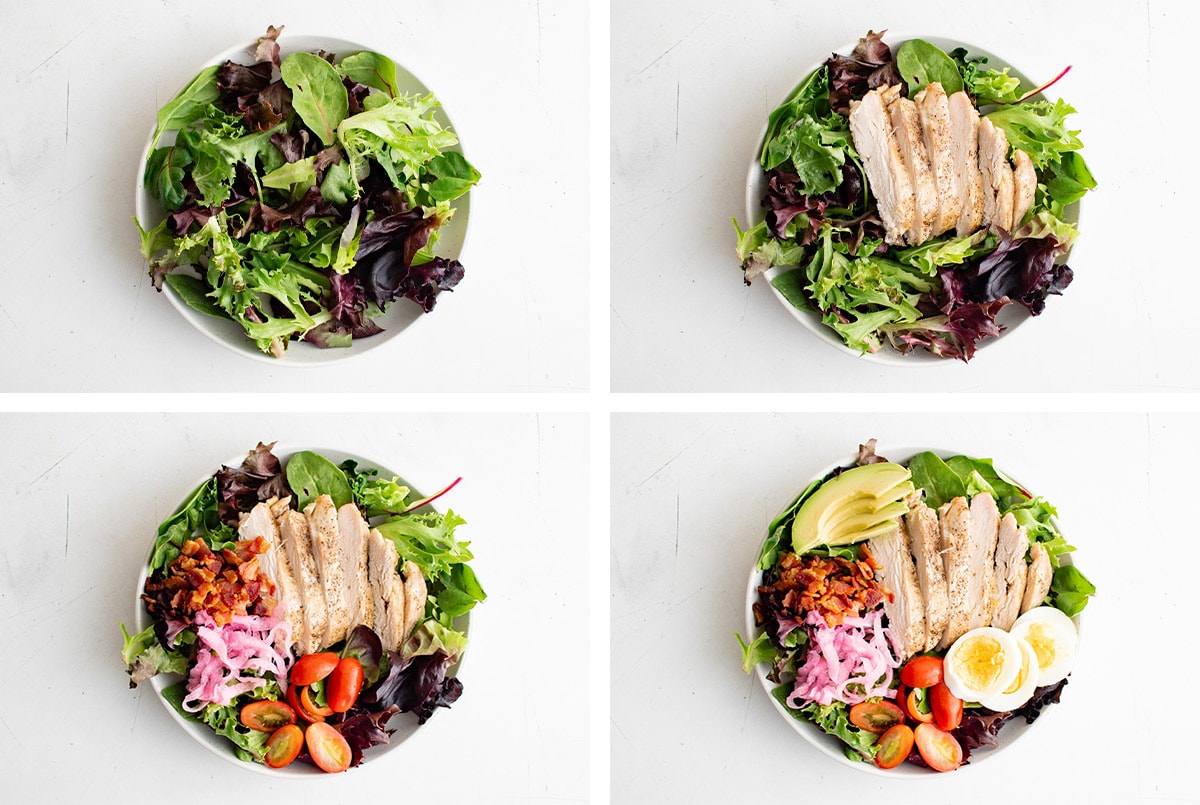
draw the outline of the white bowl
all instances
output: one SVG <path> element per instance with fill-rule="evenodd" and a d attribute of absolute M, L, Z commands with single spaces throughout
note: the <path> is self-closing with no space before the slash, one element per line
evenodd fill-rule
<path fill-rule="evenodd" d="M 820 314 L 807 308 L 800 309 L 792 305 L 772 284 L 773 278 L 794 269 L 773 267 L 762 275 L 772 293 L 791 315 L 822 341 L 844 353 L 877 363 L 903 366 L 944 364 L 953 360 L 936 356 L 920 347 L 906 354 L 901 353 L 885 341 L 877 353 L 861 353 L 845 344 L 836 332 L 822 322 Z M 934 36 L 891 34 L 883 38 L 894 53 L 899 44 L 914 38 L 922 38 L 948 53 L 955 48 L 964 47 L 971 58 L 988 57 L 987 68 L 1002 70 L 1009 66 L 1011 75 L 1019 79 L 1023 87 L 1035 88 L 1054 76 L 1047 76 L 1038 81 L 1032 80 L 1014 65 L 980 47 L 956 40 Z M 745 199 L 748 228 L 756 225 L 765 219 L 765 211 L 761 203 L 766 194 L 766 180 L 758 158 L 766 139 L 767 126 L 764 122 L 758 141 L 758 147 L 748 169 Z M 1011 336 L 1017 328 L 1033 317 L 1022 305 L 1013 302 L 1002 309 L 995 319 L 1004 329 L 1000 336 L 981 339 L 977 343 L 977 355 L 1000 339 Z M 1065 219 L 1077 225 L 1079 218 L 1079 202 L 1067 207 Z M 827 56 L 804 72 L 801 82 L 827 62 Z M 846 54 L 852 52 L 857 42 L 840 47 L 836 52 Z M 1056 96 L 1039 93 L 1031 97 L 1037 100 L 1053 100 Z M 1067 262 L 1070 251 L 1057 262 Z"/>
<path fill-rule="evenodd" d="M 349 347 L 323 349 L 305 341 L 290 341 L 283 358 L 274 358 L 260 351 L 237 322 L 202 314 L 189 306 L 165 284 L 163 293 L 184 319 L 210 339 L 239 354 L 277 366 L 313 366 L 346 360 L 382 346 L 414 324 L 425 315 L 419 306 L 407 299 L 395 299 L 384 314 L 374 320 L 384 331 L 366 338 L 354 339 Z M 339 59 L 356 52 L 367 50 L 387 54 L 382 49 L 352 41 L 317 35 L 291 35 L 286 30 L 278 37 L 281 58 L 294 52 L 324 50 L 335 54 Z M 440 239 L 435 247 L 438 256 L 448 259 L 460 259 L 466 240 L 470 206 L 470 191 L 453 202 L 455 212 L 451 220 L 439 229 Z M 151 148 L 154 126 L 150 125 L 139 163 L 134 190 L 136 217 L 143 228 L 148 230 L 165 218 L 166 212 L 143 186 L 142 177 Z M 197 67 L 195 74 L 209 66 L 230 60 L 240 63 L 252 64 L 255 41 L 230 48 L 208 59 Z M 433 91 L 420 79 L 397 61 L 397 92 L 408 94 L 425 94 Z M 439 123 L 457 132 L 444 107 L 439 107 L 434 114 Z M 173 141 L 174 132 L 165 132 L 161 143 Z M 170 97 L 174 97 L 193 79 L 193 74 Z M 460 134 L 460 143 L 449 150 L 463 153 Z"/>
<path fill-rule="evenodd" d="M 202 723 L 184 718 L 162 694 L 164 689 L 184 678 L 178 674 L 160 674 L 141 684 L 151 686 L 162 705 L 187 734 L 207 750 L 243 769 L 275 777 L 311 778 L 316 777 L 339 778 L 339 774 L 328 774 L 311 764 L 295 762 L 281 769 L 274 769 L 259 763 L 242 761 L 236 756 L 234 744 Z M 387 723 L 387 728 L 395 730 L 388 743 L 364 749 L 363 765 L 381 762 L 383 756 L 393 751 L 419 731 L 417 720 L 411 713 L 398 713 Z M 283 446 L 278 443 L 272 451 L 285 467 L 288 459 L 298 451 L 311 450 L 338 464 L 348 459 L 356 461 L 360 469 L 377 469 L 380 477 L 389 479 L 397 473 L 368 458 L 339 450 L 304 446 Z M 135 594 L 135 628 L 139 633 L 149 627 L 152 621 L 140 598 L 147 577 L 154 539 L 140 574 Z M 470 612 L 455 619 L 455 628 L 469 636 Z M 214 473 L 215 469 L 196 480 L 181 498 L 181 503 Z M 240 467 L 247 454 L 243 453 L 223 462 L 224 466 Z M 398 482 L 411 490 L 410 498 L 416 500 L 425 496 L 401 477 Z M 446 677 L 457 676 L 466 650 L 447 671 Z M 435 510 L 431 504 L 418 511 Z"/>
<path fill-rule="evenodd" d="M 937 778 L 942 774 L 906 762 L 892 769 L 881 769 L 870 762 L 850 760 L 845 754 L 843 742 L 835 736 L 827 734 L 811 722 L 797 719 L 771 694 L 778 684 L 766 678 L 771 665 L 762 661 L 752 671 L 762 685 L 773 707 L 790 726 L 821 753 L 856 770 L 888 778 Z M 979 747 L 971 750 L 970 761 L 951 773 L 957 775 L 998 755 L 1001 751 L 1009 748 L 1033 726 L 1021 718 L 1012 718 L 1003 725 L 998 736 L 999 745 Z M 757 588 L 761 584 L 762 572 L 757 569 L 757 557 L 761 555 L 761 543 L 748 579 L 746 595 L 746 629 L 751 641 L 763 631 L 755 622 L 753 606 L 758 600 Z M 905 464 L 919 452 L 931 451 L 943 458 L 960 455 L 962 451 L 923 447 L 900 446 L 892 448 L 877 449 L 877 454 L 895 462 Z M 804 490 L 812 482 L 823 478 L 838 467 L 854 466 L 855 456 L 851 454 L 843 460 L 828 465 L 797 487 Z M 1042 710 L 1036 723 L 1044 723 L 1050 712 L 1058 710 L 1056 705 Z M 1026 486 L 1003 470 L 997 469 L 1001 475 L 1028 492 Z M 1072 564 L 1071 554 L 1060 556 L 1061 564 Z M 1073 617 L 1077 630 L 1080 626 L 1080 615 Z M 1052 518 L 1051 522 L 1057 527 L 1057 521 Z"/>

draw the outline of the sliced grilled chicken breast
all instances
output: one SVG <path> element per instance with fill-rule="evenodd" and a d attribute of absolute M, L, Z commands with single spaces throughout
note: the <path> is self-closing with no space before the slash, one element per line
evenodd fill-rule
<path fill-rule="evenodd" d="M 917 105 L 913 100 L 897 96 L 888 106 L 888 110 L 897 142 L 909 175 L 912 179 L 916 209 L 913 224 L 904 235 L 909 245 L 920 245 L 932 236 L 939 213 L 936 181 L 920 123 L 920 116 Z"/>
<path fill-rule="evenodd" d="M 861 157 L 869 186 L 876 199 L 881 219 L 885 227 L 885 240 L 891 244 L 903 244 L 905 232 L 914 225 L 916 206 L 912 179 L 902 157 L 882 93 L 886 88 L 881 87 L 868 93 L 861 101 L 851 103 L 849 122 L 853 142 Z"/>
<path fill-rule="evenodd" d="M 1030 548 L 1031 561 L 1027 568 L 1026 585 L 1021 605 L 1021 613 L 1042 605 L 1050 589 L 1053 572 L 1048 553 L 1042 544 L 1034 542 Z"/>
<path fill-rule="evenodd" d="M 984 225 L 1011 233 L 1012 227 L 1014 192 L 1013 172 L 1007 159 L 1008 143 L 1004 130 L 995 126 L 986 118 L 981 118 L 979 126 L 979 167 L 984 179 Z"/>
<path fill-rule="evenodd" d="M 350 601 L 347 595 L 346 574 L 342 563 L 337 510 L 330 495 L 320 495 L 304 508 L 304 513 L 309 525 L 312 549 L 319 578 L 325 595 L 328 617 L 322 645 L 326 647 L 345 639 L 351 626 Z"/>
<path fill-rule="evenodd" d="M 1014 172 L 1014 204 L 1012 226 L 1014 230 L 1020 227 L 1034 200 L 1037 184 L 1037 175 L 1030 156 L 1024 151 L 1015 148 L 1013 152 Z"/>
<path fill-rule="evenodd" d="M 936 512 L 928 506 L 917 495 L 909 499 L 909 512 L 903 517 L 907 528 L 916 573 L 925 605 L 927 636 L 923 650 L 927 651 L 936 648 L 947 626 L 949 615 L 949 602 L 944 560 L 941 551 L 941 531 Z"/>
<path fill-rule="evenodd" d="M 937 236 L 955 227 L 962 212 L 963 202 L 961 195 L 962 186 L 956 175 L 955 152 L 948 98 L 940 82 L 932 82 L 915 97 L 927 154 L 934 173 L 938 210 L 932 234 Z"/>
<path fill-rule="evenodd" d="M 261 536 L 268 545 L 268 550 L 258 556 L 260 571 L 275 583 L 277 603 L 274 615 L 288 622 L 291 632 L 293 643 L 297 643 L 303 634 L 304 624 L 299 583 L 292 572 L 281 542 L 278 526 L 271 512 L 271 501 L 258 503 L 249 513 L 243 514 L 240 518 L 238 533 L 241 540 L 253 540 Z"/>
<path fill-rule="evenodd" d="M 423 619 L 427 597 L 427 587 L 420 567 L 411 561 L 404 561 L 405 618 L 403 634 L 401 644 L 408 639 L 419 622 Z"/>
<path fill-rule="evenodd" d="M 970 614 L 968 622 L 969 629 L 990 624 L 997 606 L 995 575 L 995 556 L 1000 518 L 995 500 L 990 493 L 978 493 L 972 499 L 970 505 L 969 551 L 971 571 L 967 593 Z"/>
<path fill-rule="evenodd" d="M 926 644 L 927 634 L 925 608 L 917 573 L 909 546 L 909 535 L 902 518 L 895 529 L 867 541 L 867 549 L 881 566 L 875 574 L 891 593 L 890 598 L 884 598 L 884 610 L 901 661 L 923 650 Z"/>
<path fill-rule="evenodd" d="M 391 541 L 383 537 L 377 529 L 370 529 L 368 536 L 368 573 L 373 594 L 373 627 L 385 648 L 396 651 L 404 641 L 406 620 L 404 583 L 397 571 L 399 557 L 395 547 Z"/>
<path fill-rule="evenodd" d="M 969 545 L 970 519 L 970 509 L 965 497 L 956 497 L 938 509 L 942 542 L 942 549 L 946 572 L 949 612 L 947 625 L 937 648 L 948 648 L 956 639 L 969 630 L 970 606 L 968 595 L 971 574 Z"/>
<path fill-rule="evenodd" d="M 963 206 L 956 225 L 956 235 L 961 236 L 973 233 L 981 227 L 983 216 L 983 178 L 978 165 L 978 154 L 980 117 L 968 94 L 960 91 L 949 96 L 948 101 L 950 120 L 955 182 L 959 186 L 958 194 Z"/>
<path fill-rule="evenodd" d="M 323 643 L 328 619 L 324 591 L 316 566 L 306 518 L 298 512 L 288 509 L 282 513 L 278 520 L 281 539 L 290 566 L 299 582 L 299 590 L 304 620 L 304 627 L 301 635 L 297 640 L 297 652 L 302 655 L 315 652 L 329 644 Z"/>
<path fill-rule="evenodd" d="M 999 602 L 990 625 L 1008 632 L 1019 614 L 1026 583 L 1027 569 L 1025 558 L 1029 545 L 1026 527 L 1017 525 L 1014 515 L 1010 512 L 1000 520 L 995 557 L 996 594 Z"/>
<path fill-rule="evenodd" d="M 360 625 L 373 625 L 373 598 L 368 574 L 367 545 L 369 527 L 354 503 L 346 503 L 338 509 L 339 553 L 344 571 L 346 599 L 350 610 L 350 628 Z"/>

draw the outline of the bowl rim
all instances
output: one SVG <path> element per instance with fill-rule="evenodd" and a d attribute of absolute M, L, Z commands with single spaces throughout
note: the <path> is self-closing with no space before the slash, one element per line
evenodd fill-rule
<path fill-rule="evenodd" d="M 263 764 L 238 758 L 233 744 L 202 722 L 185 719 L 162 694 L 163 689 L 182 679 L 186 675 L 161 673 L 145 681 L 153 690 L 154 696 L 189 737 L 213 754 L 240 768 L 276 779 L 340 778 L 340 774 L 329 774 L 312 765 L 294 763 L 280 769 L 273 769 Z M 396 476 L 402 485 L 408 486 L 410 493 L 419 499 L 425 495 L 410 484 L 404 476 L 373 459 L 344 449 L 280 441 L 273 444 L 271 451 L 281 461 L 281 470 L 285 469 L 287 460 L 298 452 L 312 451 L 336 463 L 349 459 L 357 461 L 359 466 L 378 470 L 381 476 Z M 396 729 L 389 743 L 364 750 L 363 766 L 371 760 L 378 761 L 425 731 L 420 724 L 405 724 Z M 140 598 L 148 573 L 155 541 L 151 538 L 149 549 L 139 570 L 135 590 L 133 623 L 139 633 L 153 622 Z M 447 669 L 446 676 L 457 676 L 469 651 L 469 641 L 457 661 Z M 216 469 L 197 479 L 180 498 L 179 505 L 186 501 L 189 494 L 212 477 Z M 469 612 L 454 621 L 469 638 L 470 616 Z M 241 453 L 220 465 L 238 467 L 248 453 Z M 439 511 L 433 504 L 427 504 L 416 511 Z M 163 519 L 178 511 L 177 505 Z M 397 713 L 393 719 L 407 714 Z"/>
<path fill-rule="evenodd" d="M 939 779 L 942 775 L 905 763 L 892 769 L 881 769 L 869 762 L 852 760 L 844 754 L 842 742 L 835 736 L 827 734 L 814 724 L 794 718 L 772 694 L 776 684 L 766 678 L 766 661 L 755 664 L 751 674 L 758 680 L 773 708 L 796 732 L 821 753 L 859 771 L 889 779 Z M 971 761 L 953 770 L 956 775 L 977 766 L 1015 744 L 1034 725 L 1011 720 L 1000 728 L 1010 738 L 996 745 L 973 748 Z M 754 555 L 756 559 L 751 565 L 746 591 L 745 610 L 745 627 L 751 641 L 763 631 L 755 623 L 753 605 L 758 599 L 757 588 L 761 582 L 762 572 L 757 567 L 757 560 L 769 535 L 764 535 Z M 883 451 L 889 461 L 905 464 L 918 453 L 929 451 L 944 459 L 957 455 L 971 455 L 960 450 L 933 446 L 915 446 L 908 444 L 896 444 Z M 846 453 L 848 459 L 827 464 L 797 488 L 802 491 L 808 484 L 825 477 L 839 467 L 854 466 L 854 453 Z M 998 473 L 1024 490 L 1029 491 L 1027 486 L 1002 468 L 995 468 Z M 1072 618 L 1078 635 L 1077 645 L 1082 638 L 1081 619 L 1078 614 Z M 1068 553 L 1059 557 L 1062 564 L 1073 565 L 1072 555 Z M 1052 515 L 1051 521 L 1055 526 L 1059 525 L 1057 517 Z M 779 512 L 790 507 L 793 497 Z M 1047 714 L 1045 710 L 1039 716 L 1040 723 Z M 1010 725 L 1018 726 L 1019 730 L 1009 730 Z"/>
<path fill-rule="evenodd" d="M 215 318 L 191 309 L 169 286 L 162 291 L 179 315 L 208 339 L 239 355 L 273 367 L 310 368 L 344 363 L 383 346 L 423 320 L 427 316 L 411 302 L 401 308 L 397 303 L 408 300 L 394 300 L 384 316 L 392 316 L 389 329 L 370 337 L 352 340 L 350 346 L 324 349 L 302 340 L 290 340 L 283 358 L 275 358 L 259 350 L 233 320 Z M 371 51 L 385 55 L 386 51 L 366 42 L 305 31 L 280 33 L 278 42 L 281 56 L 296 52 L 326 49 L 343 57 L 359 51 Z M 156 226 L 166 214 L 145 188 L 142 179 L 153 141 L 155 125 L 150 124 L 137 166 L 134 184 L 134 219 L 148 232 L 147 221 Z M 454 216 L 444 230 L 444 234 L 451 233 L 455 243 L 449 254 L 440 256 L 460 259 L 465 252 L 470 230 L 469 224 L 472 188 L 454 202 Z M 193 74 L 182 82 L 168 98 L 175 98 L 204 68 L 230 60 L 237 61 L 239 57 L 250 59 L 260 37 L 228 47 L 201 61 Z M 407 74 L 423 92 L 434 94 L 439 100 L 437 114 L 443 124 L 454 132 L 459 142 L 449 149 L 467 156 L 460 131 L 438 96 L 424 79 L 405 64 L 393 59 L 399 71 Z M 226 335 L 212 325 L 218 322 L 239 327 Z M 172 137 L 175 132 L 164 132 L 164 139 Z M 303 357 L 295 357 L 297 349 Z"/>
<path fill-rule="evenodd" d="M 846 344 L 823 322 L 816 310 L 795 308 L 775 287 L 772 280 L 795 267 L 773 267 L 762 274 L 773 296 L 789 314 L 822 342 L 842 353 L 861 360 L 888 366 L 932 366 L 963 363 L 958 361 L 936 356 L 923 349 L 915 349 L 905 355 L 885 341 L 877 352 L 862 353 Z M 973 57 L 986 57 L 990 68 L 999 69 L 1009 68 L 1010 74 L 1032 88 L 1038 87 L 1022 69 L 987 49 L 966 41 L 950 37 L 885 29 L 880 36 L 886 35 L 888 46 L 894 50 L 901 44 L 912 39 L 923 39 L 944 50 L 962 47 Z M 758 158 L 765 141 L 768 125 L 765 120 L 755 141 L 756 149 L 748 167 L 744 199 L 747 229 L 756 225 L 766 217 L 760 202 L 766 185 Z M 1025 308 L 1011 303 L 999 312 L 997 320 L 1005 329 L 999 336 L 981 339 L 976 347 L 976 357 L 988 348 L 993 355 L 1002 342 L 1011 346 L 1013 337 L 1033 317 Z M 827 55 L 804 70 L 798 82 L 771 108 L 776 108 L 829 59 Z M 1066 219 L 1077 226 L 1080 218 L 1081 201 L 1067 206 Z M 1044 90 L 1032 96 L 1031 100 L 1054 100 L 1061 96 Z M 857 44 L 857 39 L 830 52 L 844 55 L 850 53 Z M 1069 258 L 1076 243 L 1058 260 L 1063 263 Z"/>

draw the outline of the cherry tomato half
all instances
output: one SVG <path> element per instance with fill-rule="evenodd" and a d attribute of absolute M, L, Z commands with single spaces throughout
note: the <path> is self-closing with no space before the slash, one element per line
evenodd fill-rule
<path fill-rule="evenodd" d="M 935 724 L 943 730 L 950 731 L 959 727 L 961 723 L 964 709 L 964 702 L 953 694 L 942 681 L 928 690 L 928 697 Z"/>
<path fill-rule="evenodd" d="M 875 757 L 875 762 L 878 767 L 885 769 L 893 768 L 901 764 L 910 754 L 914 741 L 914 731 L 905 724 L 896 724 L 883 733 L 876 745 L 877 749 Z"/>
<path fill-rule="evenodd" d="M 914 732 L 915 743 L 922 759 L 932 768 L 938 771 L 953 771 L 962 763 L 962 748 L 956 739 L 949 733 L 930 723 L 924 723 L 917 726 Z"/>
<path fill-rule="evenodd" d="M 943 680 L 943 659 L 935 656 L 921 655 L 911 658 L 901 671 L 900 678 L 905 685 L 914 688 L 926 688 L 934 686 Z"/>
<path fill-rule="evenodd" d="M 336 666 L 339 659 L 337 654 L 332 652 L 322 652 L 320 653 L 306 655 L 298 659 L 291 669 L 289 680 L 291 684 L 303 687 L 314 683 L 328 676 Z"/>
<path fill-rule="evenodd" d="M 300 689 L 298 696 L 301 706 L 309 712 L 320 717 L 315 719 L 309 719 L 313 721 L 321 721 L 330 716 L 335 712 L 328 705 L 324 706 L 318 705 L 314 699 L 313 694 L 313 689 L 310 687 L 304 687 Z"/>
<path fill-rule="evenodd" d="M 285 702 L 268 700 L 261 700 L 248 703 L 240 711 L 240 720 L 242 724 L 254 730 L 271 733 L 283 726 L 295 723 L 296 717 L 296 711 Z"/>
<path fill-rule="evenodd" d="M 908 692 L 905 703 L 905 709 L 912 720 L 923 723 L 928 723 L 933 721 L 933 714 L 928 709 L 928 704 L 925 697 L 926 695 L 925 689 L 919 688 L 914 688 Z"/>
<path fill-rule="evenodd" d="M 876 734 L 882 734 L 888 731 L 891 727 L 904 722 L 905 714 L 897 705 L 889 701 L 882 701 L 874 702 L 868 701 L 856 704 L 849 710 L 849 719 L 851 723 L 863 730 Z"/>
<path fill-rule="evenodd" d="M 296 759 L 304 745 L 304 732 L 296 724 L 290 724 L 277 729 L 268 739 L 266 745 L 267 749 L 264 761 L 266 765 L 272 768 L 281 768 L 288 765 Z"/>
<path fill-rule="evenodd" d="M 301 690 L 307 690 L 307 688 L 301 688 L 295 685 L 290 685 L 287 690 L 286 695 L 287 702 L 291 705 L 301 720 L 308 722 L 314 722 L 323 721 L 324 717 L 307 709 L 301 700 L 299 695 Z"/>
<path fill-rule="evenodd" d="M 344 713 L 352 707 L 363 687 L 364 673 L 361 663 L 357 658 L 349 657 L 341 659 L 326 681 L 326 699 L 333 713 Z"/>
<path fill-rule="evenodd" d="M 335 773 L 344 771 L 349 767 L 351 759 L 351 750 L 347 741 L 335 728 L 324 722 L 309 724 L 305 732 L 305 743 L 313 760 L 319 768 L 326 772 Z"/>

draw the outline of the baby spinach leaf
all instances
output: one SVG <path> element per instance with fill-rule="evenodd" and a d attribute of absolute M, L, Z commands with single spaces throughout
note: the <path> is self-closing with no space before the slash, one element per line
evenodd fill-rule
<path fill-rule="evenodd" d="M 309 451 L 303 451 L 295 454 L 288 462 L 286 469 L 286 477 L 289 486 L 297 496 L 297 507 L 302 510 L 319 495 L 328 493 L 337 507 L 353 501 L 353 497 L 350 484 L 345 474 L 334 464 L 319 454 Z"/>
<path fill-rule="evenodd" d="M 293 93 L 292 101 L 293 107 L 307 126 L 315 132 L 326 146 L 334 144 L 336 130 L 348 112 L 348 94 L 337 69 L 320 57 L 307 52 L 297 52 L 286 57 L 281 63 L 281 77 L 284 83 Z"/>
<path fill-rule="evenodd" d="M 397 91 L 396 65 L 390 58 L 375 52 L 363 51 L 346 56 L 336 67 L 339 73 L 352 81 L 384 91 L 391 97 L 396 97 Z"/>
<path fill-rule="evenodd" d="M 924 40 L 914 39 L 907 41 L 900 45 L 896 52 L 896 64 L 901 75 L 908 85 L 908 94 L 910 98 L 914 96 L 930 83 L 939 82 L 948 96 L 963 90 L 963 79 L 958 67 L 950 56 L 939 48 Z"/>
<path fill-rule="evenodd" d="M 228 314 L 219 307 L 207 294 L 209 290 L 208 286 L 200 279 L 187 274 L 168 274 L 164 279 L 165 283 L 190 307 L 207 315 L 222 319 L 229 319 Z"/>
<path fill-rule="evenodd" d="M 151 148 L 156 148 L 161 135 L 166 131 L 180 129 L 200 117 L 208 105 L 219 98 L 219 94 L 215 78 L 220 65 L 213 65 L 204 70 L 177 96 L 159 110 Z"/>
<path fill-rule="evenodd" d="M 446 152 L 430 160 L 427 164 L 428 171 L 438 178 L 429 185 L 429 191 L 435 201 L 449 201 L 464 195 L 480 178 L 480 174 L 466 159 L 460 152 Z"/>
<path fill-rule="evenodd" d="M 144 185 L 167 211 L 175 211 L 181 208 L 186 200 L 187 192 L 183 185 L 184 168 L 192 163 L 192 155 L 186 147 L 181 145 L 175 145 L 156 149 L 148 158 L 143 180 Z"/>
<path fill-rule="evenodd" d="M 914 487 L 925 490 L 925 504 L 935 509 L 952 499 L 966 494 L 965 482 L 948 464 L 935 454 L 927 451 L 914 456 L 908 463 Z"/>

